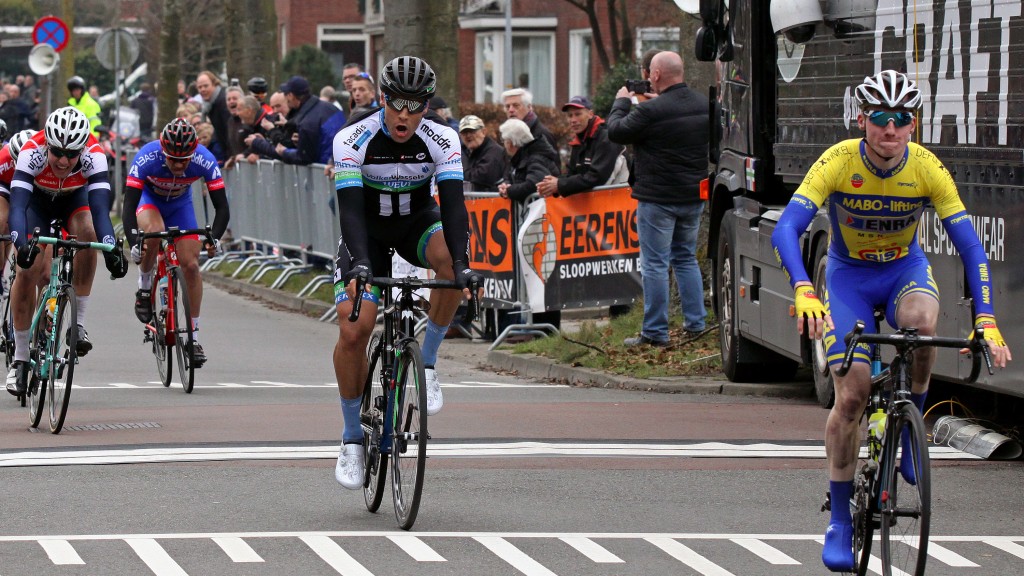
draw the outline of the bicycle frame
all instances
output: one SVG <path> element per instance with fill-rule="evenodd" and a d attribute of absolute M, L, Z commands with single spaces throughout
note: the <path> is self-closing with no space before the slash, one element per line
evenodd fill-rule
<path fill-rule="evenodd" d="M 175 310 L 176 303 L 174 291 L 168 290 L 166 303 L 162 302 L 158 288 L 162 279 L 168 279 L 175 269 L 180 268 L 176 247 L 177 240 L 185 236 L 196 235 L 204 236 L 212 243 L 211 228 L 188 230 L 181 230 L 176 227 L 171 227 L 162 232 L 139 234 L 140 242 L 152 238 L 160 239 L 160 246 L 157 258 L 157 264 L 153 281 L 154 288 L 151 292 L 151 304 L 154 316 L 164 310 Z M 170 347 L 176 344 L 176 335 L 179 329 L 175 324 L 174 314 L 168 314 L 163 320 L 164 332 L 162 336 L 166 346 Z M 146 324 L 147 329 L 152 333 L 154 338 L 162 337 L 157 333 L 157 327 L 151 322 Z M 187 285 L 180 288 L 187 291 Z"/>

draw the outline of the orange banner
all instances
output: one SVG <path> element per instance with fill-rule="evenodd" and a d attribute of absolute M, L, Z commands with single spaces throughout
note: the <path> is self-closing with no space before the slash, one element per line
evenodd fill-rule
<path fill-rule="evenodd" d="M 558 261 L 609 256 L 623 256 L 639 253 L 639 243 L 636 225 L 637 201 L 630 197 L 630 187 L 623 187 L 583 193 L 564 198 L 547 198 L 547 220 L 553 227 L 557 239 L 556 248 Z"/>
<path fill-rule="evenodd" d="M 500 273 L 513 271 L 514 239 L 512 233 L 512 216 L 510 200 L 502 198 L 473 198 L 466 200 L 470 229 L 470 265 L 474 270 Z"/>

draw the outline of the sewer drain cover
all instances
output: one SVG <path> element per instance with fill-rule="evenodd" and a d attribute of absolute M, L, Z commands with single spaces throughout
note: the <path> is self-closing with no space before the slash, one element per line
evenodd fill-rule
<path fill-rule="evenodd" d="M 120 430 L 137 429 L 160 428 L 161 426 L 155 422 L 140 422 L 136 423 L 95 424 L 64 426 L 64 430 L 79 431 L 99 431 Z"/>

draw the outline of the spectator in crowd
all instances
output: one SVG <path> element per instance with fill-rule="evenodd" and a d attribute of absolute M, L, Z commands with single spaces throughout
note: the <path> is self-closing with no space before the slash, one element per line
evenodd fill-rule
<path fill-rule="evenodd" d="M 502 123 L 499 129 L 506 154 L 510 159 L 505 172 L 504 181 L 498 185 L 499 196 L 523 203 L 529 196 L 537 191 L 537 184 L 546 176 L 560 173 L 558 154 L 544 138 L 535 138 L 526 123 L 516 118 L 511 118 Z"/>
<path fill-rule="evenodd" d="M 463 178 L 465 183 L 469 183 L 470 191 L 495 191 L 504 174 L 506 159 L 505 151 L 499 144 L 487 135 L 484 123 L 480 118 L 474 115 L 467 115 L 460 120 L 459 131 L 462 148 Z"/>
<path fill-rule="evenodd" d="M 86 87 L 84 79 L 79 76 L 72 76 L 67 82 L 67 88 L 70 94 L 68 101 L 69 105 L 83 112 L 89 121 L 92 135 L 98 138 L 99 134 L 97 128 L 101 123 L 101 108 L 97 101 L 86 91 Z"/>
<path fill-rule="evenodd" d="M 183 104 L 189 100 L 190 96 L 187 90 L 187 86 L 185 80 L 179 80 L 177 83 L 177 96 L 179 104 Z"/>
<path fill-rule="evenodd" d="M 447 104 L 443 98 L 439 96 L 433 96 L 429 101 L 428 118 L 431 112 L 441 120 L 435 120 L 448 125 L 458 132 L 461 127 L 458 120 L 453 117 Z"/>
<path fill-rule="evenodd" d="M 98 102 L 100 98 L 99 88 L 94 84 L 89 86 L 88 93 L 92 98 Z"/>
<path fill-rule="evenodd" d="M 502 92 L 502 99 L 508 119 L 516 118 L 526 123 L 535 139 L 543 137 L 553 150 L 558 150 L 558 145 L 554 136 L 540 121 L 533 108 L 532 101 L 532 94 L 524 88 L 517 88 Z"/>
<path fill-rule="evenodd" d="M 276 151 L 277 144 L 283 144 L 287 147 L 294 147 L 297 143 L 297 135 L 294 124 L 288 122 L 288 117 L 289 110 L 286 97 L 282 92 L 275 92 L 270 97 L 269 101 L 272 112 L 266 115 L 261 121 L 262 133 L 249 136 L 245 140 L 246 145 L 264 158 L 281 160 Z"/>
<path fill-rule="evenodd" d="M 20 98 L 20 91 L 15 83 L 8 83 L 3 88 L 2 93 L 0 93 L 0 119 L 6 123 L 9 132 L 12 133 L 25 129 L 28 125 L 28 111 L 25 107 L 23 102 Z"/>
<path fill-rule="evenodd" d="M 334 133 L 344 125 L 344 114 L 333 106 L 316 98 L 312 97 L 308 81 L 303 76 L 293 76 L 286 83 L 282 84 L 280 90 L 287 97 L 288 106 L 292 110 L 290 120 L 296 127 L 298 134 L 297 147 L 287 147 L 283 144 L 278 144 L 274 149 L 285 163 L 307 165 L 316 162 L 326 162 L 332 152 L 330 144 L 322 145 L 322 139 L 332 143 L 334 132 L 327 136 L 322 127 L 329 132 L 330 121 L 338 122 L 333 117 L 337 114 L 342 114 Z"/>
<path fill-rule="evenodd" d="M 349 63 L 344 65 L 343 70 L 343 83 L 345 90 L 351 93 L 353 80 L 358 76 L 358 74 L 364 71 L 362 65 L 355 63 Z"/>
<path fill-rule="evenodd" d="M 590 190 L 596 187 L 613 183 L 625 183 L 628 172 L 625 166 L 624 147 L 609 140 L 607 127 L 603 119 L 594 113 L 591 101 L 585 96 L 574 96 L 561 108 L 567 117 L 570 130 L 575 136 L 570 143 L 570 158 L 564 176 L 548 175 L 538 184 L 537 191 L 543 197 L 558 195 L 563 197 Z"/>
<path fill-rule="evenodd" d="M 131 107 L 139 112 L 139 116 L 140 138 L 144 141 L 152 140 L 155 115 L 156 100 L 153 90 L 153 86 L 147 82 L 140 85 L 140 90 L 131 103 Z"/>
<path fill-rule="evenodd" d="M 194 125 L 199 143 L 208 148 L 212 145 L 216 144 L 214 141 L 214 128 L 209 122 L 201 121 Z"/>
<path fill-rule="evenodd" d="M 267 96 L 269 88 L 269 85 L 266 79 L 262 77 L 256 76 L 248 80 L 247 87 L 250 95 L 257 99 L 264 111 L 269 114 L 272 110 L 267 102 Z"/>
<path fill-rule="evenodd" d="M 33 75 L 25 75 L 24 84 L 22 88 L 22 96 L 29 104 L 37 102 L 39 96 L 39 88 L 35 83 L 35 79 Z"/>
<path fill-rule="evenodd" d="M 344 110 L 343 106 L 337 101 L 337 93 L 334 87 L 327 85 L 322 88 L 319 96 L 321 101 L 323 101 L 334 106 L 339 110 Z"/>
<path fill-rule="evenodd" d="M 655 55 L 662 51 L 661 49 L 653 48 L 646 51 L 642 56 L 640 70 L 642 80 L 649 80 L 651 73 L 651 63 Z M 650 92 L 645 94 L 635 94 L 631 99 L 634 104 L 645 101 L 655 96 L 656 95 Z"/>
<path fill-rule="evenodd" d="M 203 112 L 204 119 L 214 127 L 214 141 L 220 145 L 213 147 L 207 146 L 222 166 L 227 157 L 228 145 L 228 120 L 231 115 L 227 105 L 225 90 L 222 88 L 220 79 L 212 72 L 207 70 L 199 73 L 196 80 L 196 87 L 202 100 Z"/>
<path fill-rule="evenodd" d="M 224 165 L 224 169 L 230 169 L 233 165 L 235 161 L 235 157 L 243 151 L 246 147 L 243 141 L 243 137 L 241 133 L 242 123 L 238 116 L 238 108 L 242 100 L 245 96 L 244 92 L 240 86 L 230 86 L 225 89 L 225 101 L 230 115 L 227 122 L 227 142 L 226 159 Z"/>
<path fill-rule="evenodd" d="M 260 158 L 260 154 L 252 147 L 252 141 L 258 137 L 266 139 L 270 129 L 264 127 L 263 122 L 267 115 L 258 99 L 253 96 L 245 96 L 237 106 L 237 114 L 240 121 L 239 134 L 246 148 L 236 156 L 236 162 L 246 161 L 251 164 L 256 162 Z M 268 123 L 271 128 L 275 125 Z"/>
<path fill-rule="evenodd" d="M 200 114 L 200 107 L 193 102 L 187 101 L 181 104 L 180 104 L 176 111 L 176 117 L 183 118 L 190 121 L 191 124 L 196 125 L 191 120 L 194 116 Z"/>
<path fill-rule="evenodd" d="M 350 90 L 351 98 L 351 110 L 348 116 L 349 120 L 346 126 L 365 117 L 369 114 L 379 109 L 379 104 L 376 99 L 377 91 L 373 78 L 368 73 L 360 72 L 351 81 L 351 86 Z"/>
<path fill-rule="evenodd" d="M 704 293 L 700 269 L 696 257 L 699 223 L 704 204 L 700 197 L 700 181 L 707 176 L 707 159 L 709 123 L 706 98 L 689 89 L 684 81 L 682 58 L 675 52 L 662 51 L 652 57 L 650 81 L 655 97 L 630 109 L 633 93 L 622 87 L 618 91 L 607 121 L 609 139 L 614 142 L 633 145 L 634 167 L 632 197 L 638 200 L 637 218 L 644 303 L 644 316 L 640 335 L 625 340 L 627 346 L 645 345 L 664 346 L 669 345 L 669 267 L 674 268 L 682 306 L 684 335 L 699 335 L 705 328 Z"/>

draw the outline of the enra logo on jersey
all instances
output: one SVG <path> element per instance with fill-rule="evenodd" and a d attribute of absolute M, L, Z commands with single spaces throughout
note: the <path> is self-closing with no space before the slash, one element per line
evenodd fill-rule
<path fill-rule="evenodd" d="M 864 178 L 859 174 L 854 174 L 851 178 L 850 182 L 854 189 L 858 189 L 862 187 L 864 183 Z"/>

